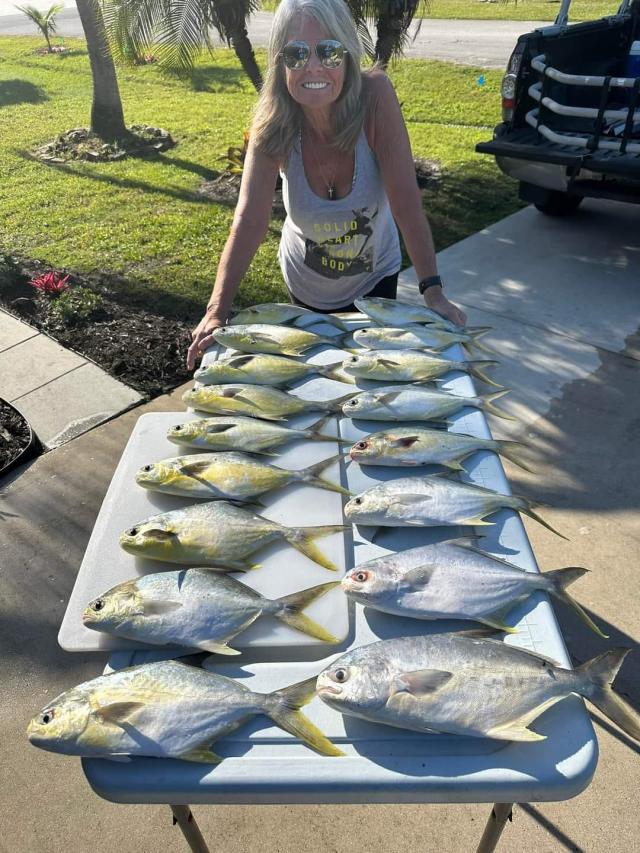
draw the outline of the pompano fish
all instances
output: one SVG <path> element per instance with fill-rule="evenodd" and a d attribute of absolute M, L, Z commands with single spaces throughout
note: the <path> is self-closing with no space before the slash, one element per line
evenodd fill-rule
<path fill-rule="evenodd" d="M 441 465 L 455 471 L 465 470 L 460 461 L 479 450 L 491 450 L 505 457 L 526 470 L 532 472 L 523 456 L 523 446 L 520 442 L 502 440 L 484 439 L 469 435 L 413 426 L 404 427 L 400 426 L 393 429 L 370 434 L 354 444 L 350 451 L 350 458 L 362 465 L 403 466 Z"/>
<path fill-rule="evenodd" d="M 359 311 L 366 315 L 381 326 L 398 328 L 411 324 L 432 324 L 440 328 L 453 332 L 459 332 L 463 328 L 455 324 L 424 305 L 414 305 L 383 297 L 365 297 L 354 301 Z"/>
<path fill-rule="evenodd" d="M 141 557 L 191 565 L 212 566 L 230 570 L 246 570 L 254 567 L 244 559 L 273 540 L 283 539 L 310 559 L 329 570 L 337 569 L 320 551 L 312 540 L 346 530 L 345 525 L 332 525 L 298 528 L 288 527 L 255 514 L 247 509 L 222 501 L 211 501 L 156 515 L 138 523 L 120 536 L 120 545 L 125 551 Z"/>
<path fill-rule="evenodd" d="M 467 372 L 487 383 L 496 386 L 495 382 L 488 377 L 479 369 L 479 365 L 490 365 L 497 364 L 496 360 L 480 359 L 461 361 L 449 360 L 415 350 L 405 350 L 381 351 L 371 350 L 358 355 L 351 355 L 344 360 L 342 368 L 345 372 L 358 378 L 382 381 L 427 381 L 435 379 L 451 371 L 458 370 Z"/>
<path fill-rule="evenodd" d="M 368 561 L 351 570 L 342 580 L 342 586 L 347 596 L 360 603 L 386 613 L 420 619 L 468 619 L 478 621 L 502 631 L 514 632 L 504 621 L 510 611 L 537 590 L 541 590 L 569 604 L 586 624 L 603 638 L 608 638 L 594 623 L 565 588 L 588 572 L 585 568 L 569 567 L 543 573 L 529 572 L 484 552 L 479 548 L 475 537 L 463 537 L 448 541 L 414 548 Z"/>
<path fill-rule="evenodd" d="M 222 452 L 190 455 L 170 458 L 143 466 L 136 474 L 136 482 L 142 487 L 164 493 L 196 498 L 248 501 L 265 493 L 296 482 L 303 483 L 343 494 L 350 494 L 347 490 L 319 476 L 322 471 L 338 460 L 341 456 L 335 456 L 300 470 L 289 470 L 270 465 L 241 453 L 233 452 Z"/>
<path fill-rule="evenodd" d="M 493 405 L 493 401 L 507 394 L 508 390 L 504 390 L 474 397 L 459 396 L 437 389 L 421 385 L 401 384 L 358 393 L 343 404 L 342 411 L 347 417 L 389 421 L 443 421 L 468 406 L 478 408 L 502 418 L 510 420 L 514 419 Z"/>
<path fill-rule="evenodd" d="M 558 701 L 573 693 L 588 699 L 631 737 L 640 740 L 640 716 L 610 688 L 628 649 L 613 649 L 571 670 L 565 669 L 541 655 L 505 644 L 497 640 L 441 634 L 384 640 L 347 652 L 321 673 L 317 682 L 318 695 L 331 707 L 341 712 L 375 722 L 421 732 L 438 732 L 511 741 L 540 741 L 545 737 L 527 728 L 537 717 Z"/>
<path fill-rule="evenodd" d="M 228 384 L 226 385 L 209 385 L 193 389 L 184 393 L 181 399 L 188 405 L 199 410 L 217 414 L 236 414 L 269 420 L 282 420 L 295 415 L 316 411 L 325 411 L 334 412 L 341 411 L 342 403 L 351 396 L 353 392 L 333 400 L 323 401 L 306 400 L 280 390 L 263 386 L 243 384 Z"/>
<path fill-rule="evenodd" d="M 330 441 L 340 443 L 348 443 L 347 439 L 322 434 L 321 430 L 331 417 L 324 417 L 313 426 L 306 429 L 291 429 L 272 422 L 250 417 L 229 417 L 203 418 L 171 426 L 167 432 L 167 438 L 174 443 L 191 447 L 215 451 L 242 450 L 253 453 L 268 454 L 270 450 L 295 440 Z"/>
<path fill-rule="evenodd" d="M 532 509 L 536 505 L 524 497 L 512 495 L 503 495 L 492 490 L 453 480 L 435 473 L 435 475 L 401 478 L 382 483 L 351 499 L 345 506 L 345 516 L 355 524 L 398 527 L 409 526 L 423 527 L 464 525 L 481 526 L 494 524 L 483 519 L 504 507 L 524 513 L 563 538 L 567 538 L 553 528 Z"/>
<path fill-rule="evenodd" d="M 323 755 L 339 755 L 343 754 L 298 710 L 315 696 L 315 677 L 265 695 L 254 692 L 238 681 L 173 660 L 132 666 L 88 681 L 63 693 L 49 703 L 29 724 L 27 734 L 32 744 L 48 751 L 81 756 L 149 756 L 178 759 L 209 764 L 218 763 L 223 759 L 211 751 L 212 743 L 234 731 L 257 714 L 264 714 L 280 727 Z"/>
<path fill-rule="evenodd" d="M 196 370 L 194 377 L 196 381 L 206 385 L 230 383 L 240 383 L 273 386 L 287 386 L 298 380 L 316 374 L 342 382 L 354 382 L 353 378 L 341 372 L 341 363 L 333 366 L 315 365 L 287 357 L 267 354 L 241 354 L 218 360 Z"/>
<path fill-rule="evenodd" d="M 289 323 L 300 328 L 323 322 L 345 331 L 349 328 L 343 321 L 364 319 L 361 314 L 351 313 L 325 314 L 302 307 L 287 303 L 265 303 L 241 309 L 228 321 L 228 325 L 239 325 L 262 324 L 280 325 Z"/>
<path fill-rule="evenodd" d="M 219 654 L 232 655 L 241 653 L 229 647 L 228 643 L 262 616 L 271 615 L 288 626 L 328 643 L 338 643 L 336 638 L 302 612 L 304 608 L 339 584 L 335 582 L 319 585 L 273 600 L 267 598 L 234 578 L 205 569 L 191 569 L 151 574 L 118 584 L 89 603 L 83 614 L 83 623 L 88 628 L 145 643 L 196 648 Z"/>
<path fill-rule="evenodd" d="M 372 327 L 358 330 L 353 333 L 354 340 L 358 345 L 368 349 L 381 350 L 427 349 L 434 350 L 444 349 L 456 343 L 460 343 L 464 345 L 474 345 L 479 349 L 487 349 L 478 343 L 478 339 L 490 331 L 489 326 L 465 331 L 461 328 L 456 332 L 451 332 L 434 325 L 426 326 L 415 324 L 410 324 L 403 328 L 383 327 Z"/>
<path fill-rule="evenodd" d="M 242 352 L 251 353 L 270 353 L 297 356 L 314 347 L 325 345 L 340 347 L 344 339 L 352 333 L 348 332 L 334 337 L 322 336 L 309 331 L 282 326 L 265 324 L 251 324 L 221 327 L 213 333 L 214 339 L 220 344 Z"/>

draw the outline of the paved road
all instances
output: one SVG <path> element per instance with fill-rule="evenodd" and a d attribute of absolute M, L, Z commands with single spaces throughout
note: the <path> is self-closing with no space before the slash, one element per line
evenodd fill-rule
<path fill-rule="evenodd" d="M 440 20 L 425 20 L 414 42 L 409 45 L 406 51 L 406 56 L 445 60 L 464 64 L 500 68 L 504 67 L 519 35 L 542 25 L 541 22 L 513 21 L 464 21 Z M 21 14 L 15 14 L 13 4 L 5 0 L 0 0 L 0 35 L 17 35 L 34 34 L 36 28 Z M 62 36 L 81 36 L 83 32 L 74 4 L 67 2 L 67 7 L 58 17 L 58 34 Z M 255 46 L 266 45 L 272 18 L 272 13 L 261 12 L 252 16 L 249 29 L 250 37 Z M 35 0 L 35 6 L 46 8 L 50 5 L 49 0 Z"/>

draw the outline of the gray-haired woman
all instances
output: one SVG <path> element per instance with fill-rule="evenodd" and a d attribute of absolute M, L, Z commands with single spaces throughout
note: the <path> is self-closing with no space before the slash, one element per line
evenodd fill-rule
<path fill-rule="evenodd" d="M 267 230 L 278 172 L 282 175 L 286 217 L 278 256 L 291 301 L 322 311 L 352 310 L 354 299 L 367 295 L 395 297 L 401 259 L 397 223 L 416 271 L 427 305 L 462 326 L 467 319 L 462 311 L 445 298 L 439 278 L 431 232 L 421 204 L 407 131 L 394 89 L 384 73 L 376 69 L 363 73 L 360 69 L 362 51 L 351 14 L 343 0 L 282 0 L 276 12 L 270 37 L 268 71 L 254 116 L 239 198 L 229 236 L 220 259 L 215 284 L 204 317 L 193 332 L 187 360 L 190 368 L 213 341 L 212 332 L 226 322 L 236 291 Z"/>

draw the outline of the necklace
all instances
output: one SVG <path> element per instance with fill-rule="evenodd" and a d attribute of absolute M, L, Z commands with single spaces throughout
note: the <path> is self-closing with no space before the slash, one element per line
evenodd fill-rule
<path fill-rule="evenodd" d="M 322 168 L 315 152 L 313 144 L 310 141 L 309 150 L 310 150 L 320 175 L 327 191 L 327 198 L 330 200 L 334 200 L 336 191 L 335 184 L 337 165 L 335 166 L 330 180 L 328 181 Z M 302 143 L 302 131 L 300 135 L 301 145 Z"/>

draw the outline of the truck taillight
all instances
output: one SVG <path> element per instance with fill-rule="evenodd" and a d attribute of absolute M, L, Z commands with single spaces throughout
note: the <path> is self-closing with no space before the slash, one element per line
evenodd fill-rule
<path fill-rule="evenodd" d="M 502 117 L 505 122 L 511 121 L 513 117 L 517 77 L 515 73 L 509 72 L 503 78 L 501 89 L 502 99 Z"/>

